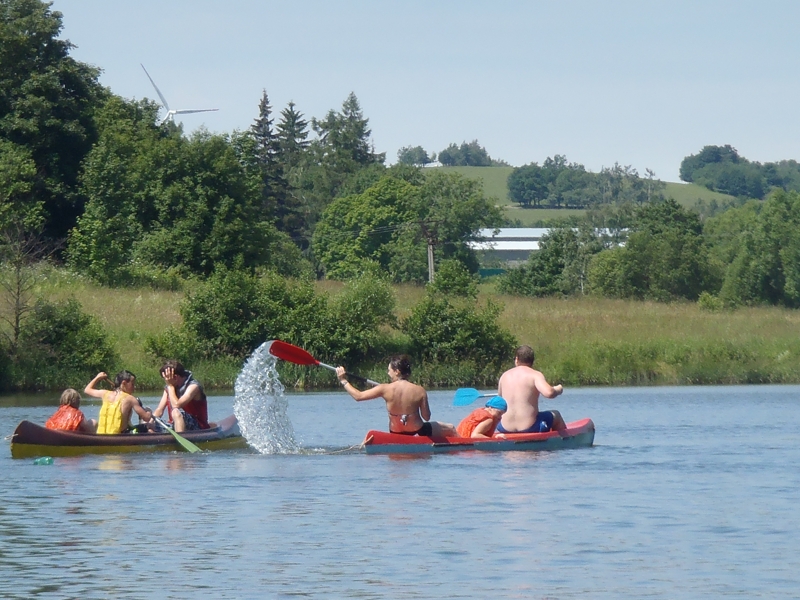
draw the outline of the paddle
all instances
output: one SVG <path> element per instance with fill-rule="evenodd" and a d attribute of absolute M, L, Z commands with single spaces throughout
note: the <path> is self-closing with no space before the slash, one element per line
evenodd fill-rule
<path fill-rule="evenodd" d="M 180 435 L 171 428 L 165 423 L 161 419 L 154 416 L 153 419 L 171 434 L 180 445 L 186 450 L 191 453 L 201 452 L 202 451 L 199 447 Z"/>
<path fill-rule="evenodd" d="M 461 388 L 456 391 L 453 403 L 456 406 L 465 406 L 470 404 L 480 398 L 494 397 L 498 394 L 481 394 L 476 388 Z"/>
<path fill-rule="evenodd" d="M 274 356 L 285 361 L 304 366 L 321 366 L 330 370 L 335 371 L 336 367 L 323 363 L 316 359 L 309 353 L 301 348 L 280 340 L 274 340 L 270 342 L 269 352 Z M 375 386 L 380 384 L 378 382 L 350 373 L 346 373 L 347 376 L 361 382 Z"/>

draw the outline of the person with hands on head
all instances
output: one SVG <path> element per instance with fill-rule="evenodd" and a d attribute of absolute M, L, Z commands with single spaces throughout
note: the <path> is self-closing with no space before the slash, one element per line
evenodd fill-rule
<path fill-rule="evenodd" d="M 411 363 L 407 355 L 391 357 L 388 367 L 390 383 L 378 385 L 363 391 L 358 390 L 347 381 L 345 367 L 336 367 L 337 377 L 347 393 L 357 401 L 361 401 L 384 398 L 389 416 L 389 433 L 426 436 L 439 439 L 449 436 L 457 436 L 453 424 L 430 421 L 431 414 L 426 389 L 407 380 L 411 374 Z"/>
<path fill-rule="evenodd" d="M 200 382 L 194 379 L 192 372 L 187 370 L 180 362 L 173 360 L 167 360 L 160 370 L 161 375 L 165 382 L 164 392 L 158 406 L 154 412 L 154 416 L 160 418 L 166 409 L 176 432 L 180 432 L 210 428 L 207 413 L 207 398 Z"/>
<path fill-rule="evenodd" d="M 98 373 L 92 381 L 85 387 L 84 392 L 88 395 L 102 400 L 96 433 L 101 434 L 117 434 L 125 432 L 130 428 L 130 418 L 134 412 L 145 422 L 152 421 L 153 413 L 149 408 L 141 406 L 140 402 L 133 394 L 135 390 L 135 375 L 124 369 L 116 375 L 113 384 L 115 390 L 102 390 L 95 387 L 98 382 L 109 378 L 105 372 Z"/>
<path fill-rule="evenodd" d="M 563 385 L 550 386 L 543 374 L 532 367 L 535 358 L 533 349 L 528 345 L 518 346 L 515 355 L 515 367 L 504 372 L 498 383 L 498 394 L 506 400 L 508 409 L 497 426 L 497 431 L 501 433 L 536 433 L 555 430 L 561 431 L 567 427 L 559 411 L 539 411 L 539 394 L 549 399 L 555 398 L 563 393 Z"/>

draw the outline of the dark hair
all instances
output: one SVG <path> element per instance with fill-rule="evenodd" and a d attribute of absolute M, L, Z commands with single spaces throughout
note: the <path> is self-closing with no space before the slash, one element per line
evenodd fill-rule
<path fill-rule="evenodd" d="M 411 363 L 409 355 L 395 355 L 390 358 L 389 367 L 399 372 L 400 376 L 405 379 L 411 375 Z"/>
<path fill-rule="evenodd" d="M 136 376 L 132 373 L 126 370 L 118 372 L 115 377 L 114 382 L 114 386 L 117 390 L 120 387 L 121 383 L 126 382 L 133 380 Z"/>
<path fill-rule="evenodd" d="M 187 377 L 187 372 L 184 366 L 179 361 L 175 360 L 167 360 L 163 365 L 160 370 L 162 377 L 166 369 L 170 368 L 173 370 L 174 374 L 180 377 Z"/>
<path fill-rule="evenodd" d="M 515 356 L 518 362 L 524 365 L 532 366 L 534 362 L 535 358 L 534 351 L 530 346 L 526 345 L 520 345 L 516 350 Z"/>

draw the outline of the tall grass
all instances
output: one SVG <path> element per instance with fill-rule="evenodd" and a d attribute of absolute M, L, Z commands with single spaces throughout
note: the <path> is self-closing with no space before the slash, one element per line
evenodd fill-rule
<path fill-rule="evenodd" d="M 491 298 L 505 305 L 499 322 L 514 334 L 519 342 L 529 344 L 536 350 L 536 365 L 552 381 L 573 385 L 800 383 L 800 311 L 771 307 L 742 308 L 734 311 L 706 312 L 693 303 L 658 303 L 593 298 L 539 299 L 497 295 L 493 282 L 481 284 L 480 301 Z M 52 299 L 77 298 L 86 311 L 96 316 L 111 336 L 122 359 L 120 367 L 136 372 L 140 388 L 158 389 L 161 385 L 157 362 L 144 351 L 146 337 L 180 323 L 181 292 L 140 289 L 108 289 L 56 269 L 43 281 L 41 291 Z M 429 386 L 493 385 L 500 373 L 488 374 L 467 363 L 440 365 L 415 364 L 414 379 Z M 209 388 L 231 388 L 241 367 L 241 361 L 225 359 L 190 366 Z M 308 389 L 337 385 L 332 374 L 325 369 L 281 365 L 282 378 L 288 388 Z M 424 287 L 398 284 L 395 288 L 398 318 L 404 318 L 424 295 Z M 386 349 L 376 350 L 375 364 L 359 365 L 360 374 L 379 381 L 386 381 Z M 341 283 L 320 281 L 317 288 L 333 295 L 342 289 Z M 401 333 L 393 330 L 391 347 L 401 351 L 408 342 Z M 513 357 L 508 357 L 507 366 L 513 366 Z"/>

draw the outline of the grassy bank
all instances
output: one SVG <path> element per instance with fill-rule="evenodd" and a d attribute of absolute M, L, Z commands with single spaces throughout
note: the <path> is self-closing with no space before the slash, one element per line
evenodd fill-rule
<path fill-rule="evenodd" d="M 537 365 L 550 379 L 570 385 L 600 385 L 750 383 L 800 383 L 800 311 L 766 307 L 714 313 L 701 311 L 695 303 L 666 304 L 590 298 L 556 299 L 535 299 L 496 295 L 492 283 L 481 286 L 481 300 L 491 298 L 505 304 L 500 322 L 522 343 L 533 345 L 537 355 Z M 55 299 L 75 296 L 88 312 L 98 317 L 117 347 L 123 366 L 137 374 L 142 387 L 159 388 L 158 365 L 143 349 L 146 337 L 180 322 L 179 306 L 182 293 L 144 289 L 103 289 L 83 279 L 56 272 L 44 283 L 47 293 Z M 470 374 L 460 365 L 442 365 L 417 369 L 416 375 L 428 385 L 454 386 L 472 383 L 484 386 L 493 382 L 469 382 Z M 236 361 L 215 361 L 191 366 L 209 387 L 230 388 L 241 365 Z M 286 387 L 324 387 L 332 384 L 331 375 L 326 369 L 282 366 Z M 404 317 L 425 293 L 419 286 L 395 286 L 399 317 Z M 362 373 L 379 381 L 385 378 L 384 356 L 375 356 L 380 363 Z M 342 284 L 320 281 L 319 287 L 332 294 L 338 293 Z"/>

